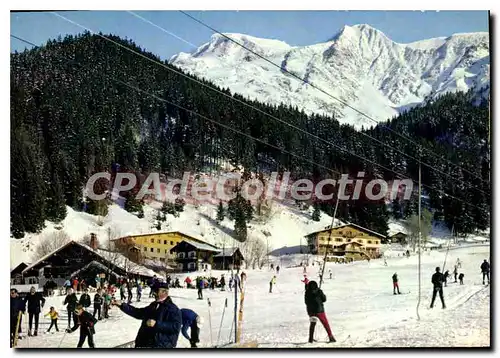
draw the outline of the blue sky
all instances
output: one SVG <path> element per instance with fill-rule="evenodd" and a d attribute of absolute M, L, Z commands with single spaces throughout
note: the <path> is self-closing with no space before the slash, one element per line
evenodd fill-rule
<path fill-rule="evenodd" d="M 384 32 L 388 37 L 397 42 L 404 43 L 462 32 L 488 31 L 488 11 L 482 11 L 348 11 L 190 11 L 189 13 L 222 32 L 242 33 L 258 37 L 278 39 L 292 45 L 307 45 L 326 41 L 334 35 L 345 25 L 352 25 L 366 23 Z M 164 32 L 124 11 L 87 11 L 83 12 L 61 12 L 62 15 L 95 31 L 100 31 L 106 34 L 110 33 L 131 39 L 139 46 L 166 59 L 181 51 L 187 52 L 193 50 L 192 46 Z M 18 36 L 36 44 L 42 44 L 50 38 L 83 32 L 81 28 L 49 13 L 11 13 L 11 34 Z M 136 13 L 191 43 L 199 46 L 208 41 L 212 35 L 211 31 L 177 11 L 138 11 Z M 20 51 L 29 46 L 11 37 L 11 51 Z"/>

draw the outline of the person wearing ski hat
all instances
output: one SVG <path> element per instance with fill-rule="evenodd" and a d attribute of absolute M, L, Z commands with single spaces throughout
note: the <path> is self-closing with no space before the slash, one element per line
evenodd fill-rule
<path fill-rule="evenodd" d="M 430 308 L 433 308 L 437 293 L 438 294 L 439 292 L 439 296 L 442 303 L 442 308 L 445 309 L 446 307 L 444 300 L 443 293 L 443 282 L 445 281 L 444 276 L 440 271 L 440 267 L 436 267 L 435 271 L 436 271 L 432 276 L 431 281 L 433 285 L 433 294 L 431 303 Z"/>
<path fill-rule="evenodd" d="M 182 324 L 182 315 L 180 310 L 173 302 L 169 295 L 169 291 L 165 282 L 159 282 L 156 294 L 156 300 L 146 307 L 140 308 L 135 307 L 130 304 L 124 303 L 118 300 L 113 300 L 112 304 L 119 307 L 125 313 L 133 317 L 142 321 L 142 322 L 135 340 L 135 348 L 175 348 L 177 343 Z"/>
<path fill-rule="evenodd" d="M 203 323 L 203 319 L 195 312 L 189 309 L 181 308 L 182 322 L 182 327 L 181 331 L 183 336 L 190 342 L 192 348 L 197 348 L 196 344 L 199 343 L 199 339 L 200 329 Z M 191 334 L 190 338 L 187 332 L 188 328 L 190 328 Z"/>
<path fill-rule="evenodd" d="M 336 341 L 331 331 L 325 312 L 323 303 L 326 301 L 326 297 L 322 291 L 318 286 L 317 282 L 313 280 L 308 283 L 306 287 L 306 291 L 304 296 L 307 312 L 310 318 L 309 339 L 309 343 L 313 343 L 314 339 L 314 332 L 316 324 L 318 320 L 321 322 L 328 334 L 329 342 L 334 343 Z"/>

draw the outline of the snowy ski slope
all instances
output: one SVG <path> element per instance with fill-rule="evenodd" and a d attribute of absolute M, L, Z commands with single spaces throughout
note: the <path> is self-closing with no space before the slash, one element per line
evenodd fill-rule
<path fill-rule="evenodd" d="M 307 344 L 309 323 L 303 299 L 303 269 L 282 267 L 273 293 L 268 293 L 269 281 L 274 273 L 267 270 L 247 270 L 247 282 L 244 308 L 242 342 L 258 342 L 260 348 L 343 347 L 424 347 L 489 346 L 490 332 L 489 320 L 490 288 L 482 285 L 479 266 L 483 260 L 490 258 L 490 248 L 482 246 L 457 249 L 449 252 L 446 267 L 451 270 L 458 257 L 462 262 L 462 268 L 458 271 L 465 273 L 464 286 L 450 282 L 444 291 L 447 310 L 442 310 L 438 300 L 433 310 L 429 309 L 432 287 L 430 280 L 436 266 L 443 266 L 445 252 L 429 252 L 422 256 L 422 298 L 420 309 L 421 321 L 416 320 L 417 294 L 418 290 L 417 257 L 388 259 L 388 266 L 383 266 L 383 259 L 345 265 L 327 264 L 326 271 L 332 269 L 333 279 L 327 278 L 322 287 L 328 299 L 324 308 L 338 343 L 332 344 L 320 343 L 326 339 L 326 333 L 320 325 L 315 334 L 319 343 Z M 196 290 L 170 289 L 173 300 L 180 308 L 187 307 L 193 309 L 204 318 L 205 323 L 201 330 L 201 347 L 228 344 L 235 333 L 231 328 L 233 318 L 232 311 L 234 306 L 233 293 L 204 290 L 204 300 L 197 300 Z M 113 308 L 108 320 L 100 321 L 96 326 L 96 347 L 114 347 L 134 340 L 140 322 Z M 76 348 L 79 333 L 67 334 L 60 332 L 21 340 L 18 347 Z M 62 296 L 48 299 L 44 312 L 53 304 L 62 314 L 59 324 L 60 329 L 66 328 L 65 313 Z M 402 295 L 393 296 L 391 276 L 394 272 L 398 273 Z M 311 279 L 317 279 L 318 269 L 316 265 L 308 267 L 308 273 Z M 180 335 L 177 347 L 188 348 L 189 342 Z M 219 328 L 226 298 L 228 302 L 218 342 Z M 212 331 L 211 339 L 207 298 L 213 303 L 210 313 Z M 42 333 L 48 326 L 49 318 L 42 318 Z M 150 302 L 145 289 L 142 306 Z M 23 327 L 26 331 L 27 320 L 23 319 Z M 186 275 L 180 275 L 181 283 Z"/>

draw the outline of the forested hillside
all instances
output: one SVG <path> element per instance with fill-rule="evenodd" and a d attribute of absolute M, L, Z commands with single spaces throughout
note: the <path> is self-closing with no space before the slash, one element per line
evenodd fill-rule
<path fill-rule="evenodd" d="M 290 171 L 293 178 L 310 178 L 318 180 L 335 175 L 325 168 L 354 176 L 364 170 L 366 181 L 378 176 L 388 180 L 400 177 L 394 172 L 418 180 L 418 157 L 429 166 L 422 165 L 422 182 L 428 186 L 423 188 L 437 219 L 443 218 L 458 233 L 464 234 L 488 227 L 490 204 L 488 130 L 489 103 L 473 104 L 471 94 L 461 93 L 446 95 L 423 107 L 415 108 L 403 115 L 373 129 L 359 132 L 329 117 L 307 115 L 299 108 L 279 107 L 248 101 L 237 95 L 232 95 L 238 102 L 115 45 L 100 37 L 86 33 L 76 37 L 70 36 L 29 51 L 11 54 L 11 234 L 21 238 L 25 232 L 38 232 L 43 228 L 45 220 L 60 221 L 66 216 L 66 205 L 93 213 L 105 213 L 106 202 L 83 201 L 82 190 L 88 178 L 95 172 L 117 169 L 145 173 L 157 171 L 179 178 L 184 171 L 201 171 L 208 165 L 225 161 L 242 166 L 249 172 Z M 384 201 L 374 202 L 363 200 L 340 202 L 338 217 L 382 232 L 386 231 L 389 214 L 399 218 L 415 212 L 417 198 L 414 194 L 409 202 L 396 202 L 388 207 Z M 113 40 L 160 63 L 159 58 L 129 41 L 112 36 Z M 157 99 L 167 100 L 227 126 L 222 127 L 201 117 Z M 432 151 L 418 151 L 417 145 L 392 133 L 384 124 Z M 314 135 L 310 136 L 265 114 L 266 113 Z M 330 213 L 334 206 L 329 202 L 316 205 Z M 122 81 L 141 90 L 135 90 L 117 81 Z M 443 196 L 437 189 L 458 198 Z M 257 138 L 262 142 L 252 140 L 241 133 Z M 372 140 L 368 136 L 374 137 L 387 146 Z M 459 168 L 445 160 L 460 164 Z M 230 96 L 229 90 L 219 89 Z"/>

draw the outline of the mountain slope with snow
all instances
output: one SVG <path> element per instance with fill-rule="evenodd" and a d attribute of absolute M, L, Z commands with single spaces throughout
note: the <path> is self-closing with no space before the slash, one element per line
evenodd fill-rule
<path fill-rule="evenodd" d="M 456 34 L 449 37 L 425 40 L 407 44 L 396 43 L 380 31 L 368 25 L 346 26 L 328 42 L 305 46 L 290 46 L 282 41 L 263 39 L 241 34 L 225 34 L 231 38 L 281 67 L 281 70 L 218 34 L 213 35 L 210 41 L 191 53 L 180 53 L 171 58 L 170 63 L 188 72 L 207 79 L 219 86 L 227 88 L 248 98 L 275 105 L 282 103 L 303 109 L 308 113 L 332 115 L 342 123 L 347 123 L 357 127 L 374 125 L 374 122 L 344 105 L 347 104 L 367 114 L 377 121 L 384 121 L 404 110 L 447 92 L 466 91 L 471 88 L 489 87 L 490 76 L 489 33 L 474 33 Z M 313 84 L 342 101 L 342 103 L 308 85 Z M 305 79 L 307 84 L 285 73 L 283 69 Z"/>

